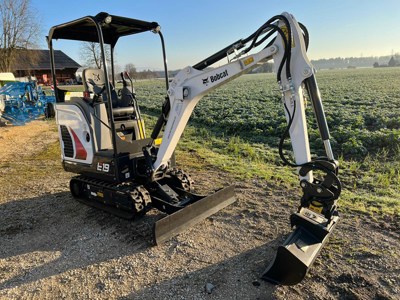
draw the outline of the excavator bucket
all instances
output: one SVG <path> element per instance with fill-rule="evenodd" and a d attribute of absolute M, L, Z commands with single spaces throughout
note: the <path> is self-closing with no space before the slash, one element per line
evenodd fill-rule
<path fill-rule="evenodd" d="M 196 224 L 227 206 L 235 202 L 234 186 L 229 186 L 229 187 L 222 189 L 211 195 L 205 197 L 163 218 L 155 223 L 154 232 L 155 243 L 158 245 Z"/>
<path fill-rule="evenodd" d="M 283 245 L 278 248 L 277 254 L 274 260 L 267 268 L 261 278 L 274 284 L 289 285 L 294 285 L 302 281 L 324 245 L 327 241 L 331 233 L 337 224 L 339 218 L 336 214 L 329 221 L 322 216 L 306 208 L 302 208 L 299 213 L 291 215 L 291 225 L 296 228 L 286 240 Z"/>

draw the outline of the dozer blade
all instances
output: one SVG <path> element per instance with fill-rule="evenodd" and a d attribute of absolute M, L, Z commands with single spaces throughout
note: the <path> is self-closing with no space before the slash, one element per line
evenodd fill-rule
<path fill-rule="evenodd" d="M 222 189 L 211 195 L 203 198 L 183 208 L 178 211 L 171 214 L 156 222 L 155 224 L 154 231 L 155 243 L 158 245 L 178 234 L 190 227 L 227 206 L 235 202 L 234 186 L 229 186 L 229 187 Z"/>
<path fill-rule="evenodd" d="M 267 268 L 261 278 L 274 284 L 289 285 L 294 285 L 302 281 L 324 245 L 327 241 L 330 235 L 337 223 L 339 218 L 337 215 L 332 217 L 329 223 L 324 217 L 303 207 L 300 212 L 291 216 L 291 224 L 296 227 L 294 232 L 288 237 L 282 246 L 279 246 L 275 259 Z"/>

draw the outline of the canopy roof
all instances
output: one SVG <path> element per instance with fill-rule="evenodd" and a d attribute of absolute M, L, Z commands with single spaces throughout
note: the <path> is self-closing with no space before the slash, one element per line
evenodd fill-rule
<path fill-rule="evenodd" d="M 97 28 L 102 28 L 103 38 L 105 44 L 115 45 L 118 39 L 122 36 L 130 35 L 148 31 L 159 31 L 160 27 L 157 22 L 150 22 L 117 16 L 102 12 L 94 16 L 88 16 L 72 21 L 51 27 L 48 37 L 49 42 L 53 39 L 65 39 L 92 42 L 99 42 L 99 40 Z"/>

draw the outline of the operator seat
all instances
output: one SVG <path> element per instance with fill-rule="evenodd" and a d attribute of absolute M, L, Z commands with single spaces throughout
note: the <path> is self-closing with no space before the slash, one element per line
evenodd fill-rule
<path fill-rule="evenodd" d="M 86 91 L 88 91 L 98 95 L 102 94 L 102 93 L 105 89 L 105 81 L 104 72 L 100 69 L 84 69 L 82 74 L 84 87 Z"/>
<path fill-rule="evenodd" d="M 114 122 L 117 133 L 123 133 L 126 139 L 132 140 L 137 138 L 140 133 L 136 118 L 134 107 L 131 105 L 127 106 L 124 100 L 119 98 L 111 83 L 110 82 L 113 113 Z M 84 69 L 82 73 L 82 78 L 85 90 L 99 97 L 97 102 L 107 105 L 106 81 L 103 69 L 91 69 Z M 101 121 L 108 121 L 107 119 Z"/>
<path fill-rule="evenodd" d="M 106 88 L 105 83 L 106 85 L 106 80 L 104 75 L 104 71 L 101 69 L 88 68 L 83 70 L 82 75 L 83 83 L 85 91 L 88 91 L 99 97 L 101 96 L 103 101 L 107 103 Z M 118 98 L 117 94 L 114 89 L 114 88 L 110 83 L 111 90 L 112 106 L 117 108 L 118 104 Z"/>

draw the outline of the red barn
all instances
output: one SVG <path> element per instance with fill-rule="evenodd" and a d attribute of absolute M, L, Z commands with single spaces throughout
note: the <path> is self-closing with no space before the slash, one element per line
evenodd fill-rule
<path fill-rule="evenodd" d="M 16 77 L 35 76 L 40 84 L 50 85 L 52 80 L 50 65 L 50 54 L 49 50 L 30 50 L 22 49 L 17 51 L 17 56 L 12 67 L 13 72 Z M 81 67 L 79 64 L 60 50 L 55 50 L 54 54 L 55 58 L 57 73 L 57 81 L 61 84 L 68 84 L 76 81 L 75 74 L 77 69 Z"/>

